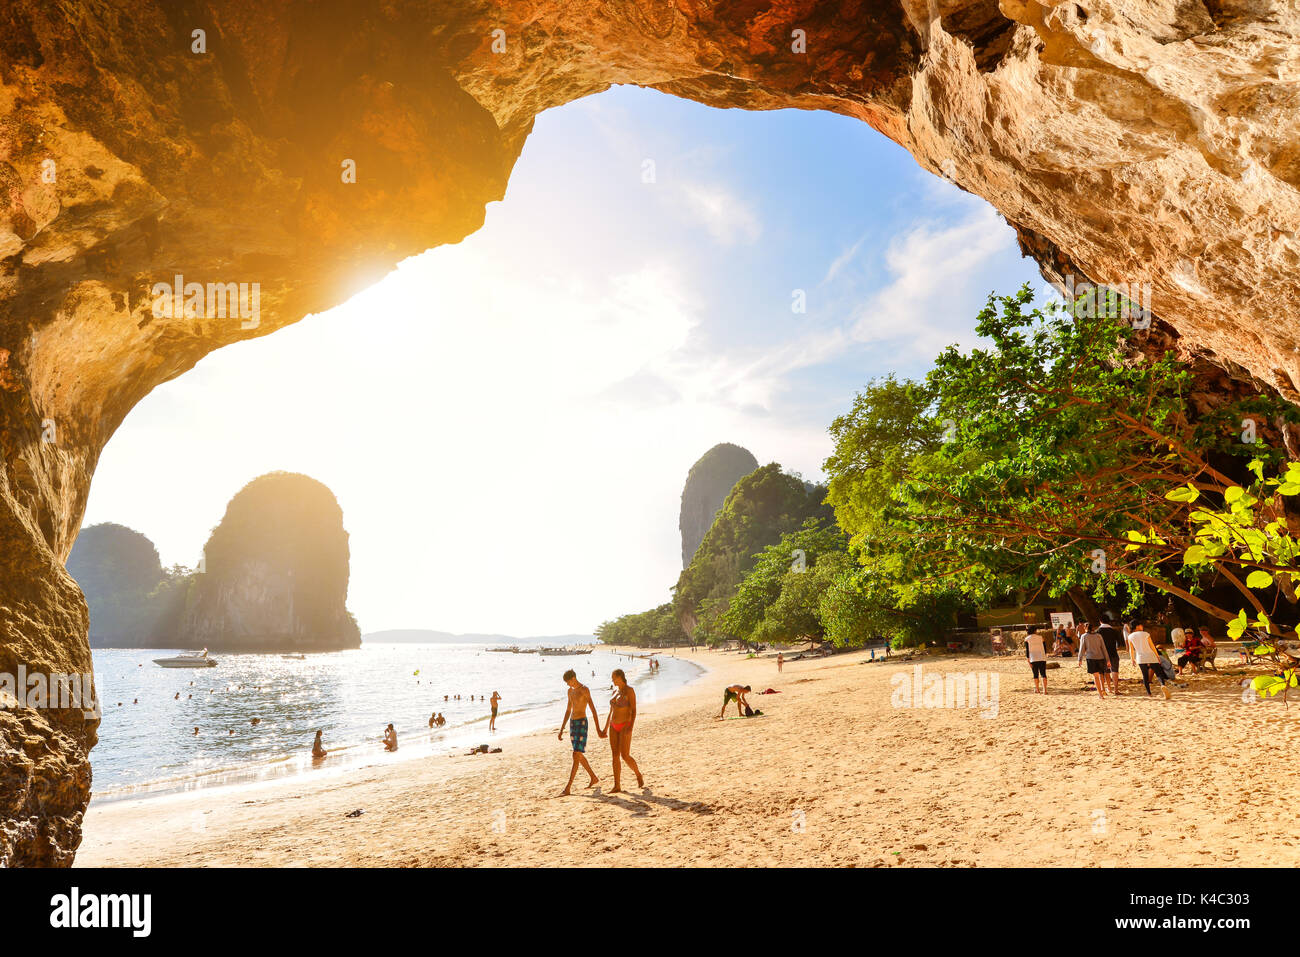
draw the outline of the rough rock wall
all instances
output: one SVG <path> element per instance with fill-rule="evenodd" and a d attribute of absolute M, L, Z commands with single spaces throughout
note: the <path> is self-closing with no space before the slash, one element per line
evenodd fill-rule
<path fill-rule="evenodd" d="M 325 598 L 317 608 L 306 607 L 317 599 L 308 595 L 286 565 L 252 557 L 242 559 L 223 570 L 219 577 L 212 574 L 197 577 L 198 600 L 187 612 L 175 645 L 188 648 L 206 647 L 213 651 L 244 652 L 315 652 L 353 649 L 361 646 L 360 631 L 344 605 L 345 592 Z"/>
<path fill-rule="evenodd" d="M 748 450 L 731 443 L 720 443 L 710 449 L 691 467 L 681 495 L 679 526 L 682 543 L 682 567 L 686 568 L 736 482 L 758 468 L 758 462 Z"/>
<path fill-rule="evenodd" d="M 232 498 L 222 519 L 204 547 L 203 569 L 195 577 L 190 600 L 176 641 L 179 646 L 234 651 L 332 651 L 360 647 L 360 630 L 346 607 L 350 567 L 349 536 L 344 529 L 342 511 L 329 487 L 302 474 L 278 472 L 255 478 Z"/>
<path fill-rule="evenodd" d="M 691 0 L 278 0 L 11 0 L 0 7 L 0 670 L 88 668 L 85 603 L 62 567 L 77 531 L 98 453 L 135 401 L 218 346 L 268 332 L 342 300 L 406 256 L 462 237 L 482 223 L 484 203 L 502 197 L 508 173 L 537 112 L 618 83 L 636 83 L 722 107 L 827 109 L 862 119 L 912 152 L 923 166 L 990 200 L 1028 243 L 1063 248 L 1085 276 L 1106 283 L 1150 283 L 1153 309 L 1187 341 L 1296 397 L 1300 205 L 1300 9 L 1286 0 Z M 77 843 L 96 727 L 73 712 L 0 712 L 0 863 L 68 863 Z M 184 282 L 260 284 L 255 316 L 155 310 L 154 284 L 180 275 Z M 340 174 L 354 160 L 355 183 Z"/>

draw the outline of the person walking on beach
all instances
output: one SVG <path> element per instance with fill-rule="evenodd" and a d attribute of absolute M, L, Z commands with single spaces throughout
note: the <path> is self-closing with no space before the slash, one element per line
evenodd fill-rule
<path fill-rule="evenodd" d="M 637 764 L 630 754 L 632 732 L 637 713 L 636 692 L 627 683 L 625 673 L 622 669 L 615 669 L 611 676 L 616 693 L 610 703 L 610 711 L 606 726 L 611 747 L 614 785 L 609 793 L 621 793 L 621 763 L 625 761 L 637 777 L 637 787 L 644 788 L 644 781 Z"/>
<path fill-rule="evenodd" d="M 1103 624 L 1098 628 L 1098 632 L 1102 637 L 1110 662 L 1109 676 L 1112 695 L 1119 696 L 1119 675 L 1120 657 L 1119 648 L 1122 636 L 1119 630 L 1115 626 L 1116 615 L 1112 612 L 1108 611 L 1103 614 Z"/>
<path fill-rule="evenodd" d="M 1145 630 L 1141 619 L 1135 619 L 1131 624 L 1127 642 L 1131 661 L 1137 664 L 1141 671 L 1143 683 L 1148 697 L 1151 693 L 1150 681 L 1152 674 L 1157 677 L 1166 700 L 1171 699 L 1171 693 L 1163 670 L 1161 666 L 1160 658 L 1150 634 Z"/>
<path fill-rule="evenodd" d="M 491 714 L 489 726 L 490 731 L 495 731 L 495 722 L 498 711 L 498 704 L 501 699 L 499 693 L 494 690 L 491 699 Z"/>
<path fill-rule="evenodd" d="M 574 778 L 580 765 L 588 773 L 590 780 L 587 787 L 594 787 L 598 780 L 585 756 L 585 749 L 588 733 L 588 723 L 585 712 L 590 708 L 599 737 L 606 737 L 606 732 L 601 729 L 598 713 L 588 688 L 577 680 L 575 671 L 571 669 L 564 673 L 563 679 L 568 686 L 567 707 L 556 740 L 562 740 L 565 722 L 568 723 L 573 751 L 572 766 L 568 782 L 561 796 L 569 796 Z"/>
<path fill-rule="evenodd" d="M 746 694 L 752 690 L 750 686 L 731 685 L 724 692 L 724 702 L 718 718 L 722 718 L 725 714 L 727 706 L 733 699 L 737 705 L 737 713 L 738 717 L 743 716 L 743 707 L 747 707 L 747 702 L 745 699 Z"/>
<path fill-rule="evenodd" d="M 1040 693 L 1039 683 L 1040 677 L 1042 682 L 1041 693 L 1047 694 L 1047 654 L 1042 636 L 1038 634 L 1036 625 L 1028 625 L 1025 646 L 1026 655 L 1031 667 L 1035 693 Z"/>
<path fill-rule="evenodd" d="M 1083 622 L 1078 632 L 1079 644 L 1078 659 L 1080 666 L 1086 662 L 1088 675 L 1092 678 L 1099 697 L 1104 700 L 1106 696 L 1105 690 L 1109 668 L 1109 655 L 1101 635 L 1089 627 L 1089 623 Z"/>

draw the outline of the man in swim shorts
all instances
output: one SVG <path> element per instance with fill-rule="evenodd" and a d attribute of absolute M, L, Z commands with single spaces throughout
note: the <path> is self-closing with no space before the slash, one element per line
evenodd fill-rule
<path fill-rule="evenodd" d="M 728 704 L 734 700 L 737 705 L 737 712 L 738 716 L 743 716 L 743 707 L 748 704 L 744 696 L 751 691 L 750 686 L 731 685 L 724 692 L 724 702 L 718 718 L 723 718 Z"/>
<path fill-rule="evenodd" d="M 573 752 L 573 758 L 570 777 L 561 796 L 569 796 L 574 778 L 580 765 L 588 774 L 590 779 L 587 788 L 593 787 L 599 782 L 585 756 L 588 728 L 586 713 L 589 707 L 595 721 L 599 737 L 606 738 L 606 732 L 601 727 L 597 710 L 588 688 L 577 680 L 575 671 L 571 669 L 564 673 L 563 678 L 568 687 L 568 705 L 556 739 L 561 741 L 564 731 L 564 724 L 568 722 Z"/>
<path fill-rule="evenodd" d="M 489 731 L 495 731 L 495 722 L 498 710 L 498 704 L 501 698 L 498 692 L 494 691 L 491 700 L 491 714 L 489 726 Z"/>

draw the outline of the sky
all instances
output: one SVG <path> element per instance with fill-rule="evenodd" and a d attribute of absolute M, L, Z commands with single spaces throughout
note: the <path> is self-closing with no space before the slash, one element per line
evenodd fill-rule
<path fill-rule="evenodd" d="M 974 319 L 989 293 L 1045 286 L 1031 260 L 1020 258 L 1013 231 L 988 204 L 921 168 L 906 152 L 859 121 L 824 113 L 720 111 L 651 91 L 620 87 L 540 115 L 514 171 L 504 201 L 488 205 L 485 227 L 463 241 L 415 256 L 350 301 L 271 335 L 218 350 L 181 377 L 154 390 L 131 413 L 100 457 L 83 525 L 117 521 L 149 536 L 166 564 L 194 565 L 232 495 L 254 477 L 276 469 L 306 473 L 330 487 L 341 505 L 351 548 L 350 607 L 364 632 L 402 627 L 526 636 L 591 632 L 601 621 L 666 602 L 680 569 L 679 498 L 689 467 L 716 442 L 732 442 L 815 481 L 831 448 L 827 426 L 872 378 L 890 373 L 919 377 L 948 343 L 973 344 Z"/>

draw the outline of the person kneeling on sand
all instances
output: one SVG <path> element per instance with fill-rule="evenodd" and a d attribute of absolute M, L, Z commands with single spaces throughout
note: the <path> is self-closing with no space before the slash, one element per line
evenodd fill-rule
<path fill-rule="evenodd" d="M 383 737 L 383 742 L 385 750 L 391 752 L 396 751 L 398 747 L 397 736 L 393 724 L 389 723 Z"/>
<path fill-rule="evenodd" d="M 747 702 L 745 699 L 746 694 L 752 690 L 750 686 L 731 685 L 724 692 L 724 702 L 718 718 L 722 718 L 725 714 L 727 706 L 733 699 L 737 705 L 737 716 L 743 716 L 743 707 L 747 707 Z"/>
<path fill-rule="evenodd" d="M 1141 670 L 1143 683 L 1148 697 L 1151 693 L 1150 679 L 1153 674 L 1157 677 L 1166 700 L 1170 699 L 1171 695 L 1161 663 L 1160 658 L 1150 634 L 1144 629 L 1142 620 L 1136 619 L 1130 624 L 1130 632 L 1127 638 L 1131 662 L 1136 663 Z"/>
<path fill-rule="evenodd" d="M 1040 693 L 1039 683 L 1040 677 L 1042 682 L 1041 693 L 1047 694 L 1047 655 L 1042 636 L 1038 634 L 1036 625 L 1028 625 L 1025 643 L 1025 648 L 1027 659 L 1031 667 L 1035 693 Z"/>
<path fill-rule="evenodd" d="M 322 731 L 318 730 L 315 734 L 315 737 L 312 749 L 312 753 L 313 759 L 318 760 L 325 758 L 328 753 L 323 747 L 322 736 Z"/>

